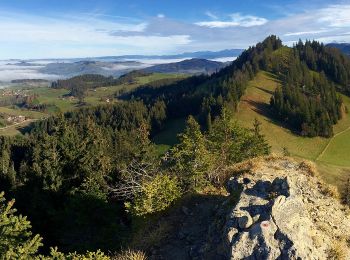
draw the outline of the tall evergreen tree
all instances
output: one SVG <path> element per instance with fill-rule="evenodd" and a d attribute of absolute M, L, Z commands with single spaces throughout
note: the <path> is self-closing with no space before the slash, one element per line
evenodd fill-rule
<path fill-rule="evenodd" d="M 206 141 L 205 137 L 201 132 L 199 125 L 194 118 L 195 117 L 190 116 L 187 121 L 187 125 L 185 131 L 179 137 L 180 143 L 171 149 L 170 153 L 170 157 L 172 161 L 173 165 L 173 171 L 178 174 L 180 178 L 184 183 L 185 190 L 194 189 L 202 187 L 206 179 L 206 175 L 209 171 L 211 158 L 206 147 Z"/>
<path fill-rule="evenodd" d="M 2 259 L 22 259 L 24 260 L 34 258 L 37 252 L 39 247 L 42 246 L 42 238 L 38 235 L 33 235 L 31 231 L 31 225 L 27 218 L 20 215 L 15 215 L 16 211 L 13 207 L 14 203 L 14 200 L 7 202 L 4 197 L 4 192 L 0 192 L 0 255 Z"/>

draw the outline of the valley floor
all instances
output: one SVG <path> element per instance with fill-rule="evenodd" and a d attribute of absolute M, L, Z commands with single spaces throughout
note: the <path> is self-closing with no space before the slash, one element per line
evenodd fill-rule
<path fill-rule="evenodd" d="M 66 89 L 57 89 L 49 87 L 22 87 L 19 86 L 8 91 L 13 91 L 15 90 L 23 94 L 36 96 L 39 103 L 48 106 L 46 110 L 40 112 L 18 107 L 16 105 L 0 106 L 0 122 L 2 121 L 6 124 L 2 129 L 0 126 L 0 136 L 13 136 L 21 134 L 21 130 L 27 126 L 33 121 L 45 118 L 58 112 L 65 112 L 74 110 L 82 107 L 77 98 L 70 96 L 70 91 Z M 84 107 L 87 107 L 119 102 L 115 95 L 125 92 L 130 91 L 142 85 L 155 81 L 163 79 L 179 78 L 181 79 L 187 76 L 186 75 L 178 74 L 154 73 L 149 75 L 136 77 L 135 82 L 129 83 L 123 83 L 118 85 L 105 87 L 100 87 L 86 91 L 86 96 L 84 99 Z M 3 117 L 12 116 L 25 116 L 27 120 L 19 124 L 7 125 L 5 120 L 1 120 L 3 114 Z M 9 96 L 4 95 L 0 95 L 0 101 L 3 101 L 12 96 L 16 96 L 16 94 L 9 94 Z"/>

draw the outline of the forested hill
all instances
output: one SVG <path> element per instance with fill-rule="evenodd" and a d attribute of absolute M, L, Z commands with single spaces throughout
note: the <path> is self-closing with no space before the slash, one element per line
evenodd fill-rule
<path fill-rule="evenodd" d="M 205 75 L 194 76 L 172 84 L 168 84 L 164 86 L 153 86 L 149 84 L 139 88 L 132 92 L 124 95 L 123 99 L 138 99 L 142 100 L 146 103 L 151 104 L 157 100 L 161 99 L 166 103 L 168 114 L 173 117 L 182 117 L 191 114 L 199 114 L 200 121 L 204 124 L 219 115 L 221 110 L 224 105 L 234 109 L 237 107 L 240 98 L 243 94 L 248 81 L 254 78 L 255 74 L 259 71 L 260 66 L 259 62 L 267 51 L 270 53 L 278 49 L 282 44 L 275 36 L 271 36 L 261 43 L 245 51 L 229 66 L 209 76 Z"/>
<path fill-rule="evenodd" d="M 192 58 L 194 59 L 188 59 L 183 61 L 171 63 L 155 65 L 144 69 L 142 71 L 154 73 L 174 73 L 197 74 L 211 74 L 219 70 L 228 64 L 225 63 L 203 59 Z"/>
<path fill-rule="evenodd" d="M 326 45 L 327 47 L 331 47 L 336 48 L 340 50 L 344 53 L 348 55 L 350 55 L 350 44 L 348 43 L 331 43 Z"/>
<path fill-rule="evenodd" d="M 70 95 L 74 96 L 81 99 L 84 97 L 85 93 L 88 89 L 93 89 L 99 87 L 111 86 L 117 84 L 119 81 L 111 76 L 107 77 L 102 75 L 96 74 L 82 74 L 84 75 L 75 76 L 71 78 L 62 80 L 58 80 L 51 83 L 51 87 L 54 88 L 62 88 L 70 90 Z"/>
<path fill-rule="evenodd" d="M 276 117 L 285 122 L 295 131 L 302 135 L 309 136 L 323 136 L 328 137 L 333 134 L 332 126 L 342 117 L 342 102 L 336 91 L 350 94 L 350 59 L 345 55 L 335 48 L 327 47 L 320 43 L 313 41 L 300 42 L 291 48 L 284 46 L 279 38 L 275 36 L 270 36 L 263 41 L 245 51 L 229 66 L 210 76 L 196 76 L 162 87 L 144 86 L 124 96 L 125 99 L 138 99 L 148 103 L 152 103 L 160 99 L 164 101 L 171 116 L 185 116 L 189 114 L 199 114 L 200 122 L 208 127 L 211 119 L 217 116 L 222 107 L 226 105 L 234 109 L 236 108 L 249 80 L 253 79 L 258 71 L 263 70 L 271 72 L 282 81 L 282 89 L 277 89 L 271 101 L 271 110 L 275 111 Z"/>

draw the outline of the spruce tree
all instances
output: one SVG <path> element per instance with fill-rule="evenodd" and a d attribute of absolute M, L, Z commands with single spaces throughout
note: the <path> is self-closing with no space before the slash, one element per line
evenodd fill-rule
<path fill-rule="evenodd" d="M 202 187 L 206 180 L 206 175 L 208 172 L 211 164 L 210 161 L 211 161 L 210 156 L 206 147 L 206 140 L 203 134 L 201 133 L 200 126 L 192 116 L 190 116 L 187 121 L 186 130 L 179 137 L 180 143 L 171 149 L 170 154 L 171 161 L 173 162 L 173 171 L 177 174 L 185 189 L 186 190 L 196 189 Z"/>
<path fill-rule="evenodd" d="M 4 192 L 0 192 L 0 253 L 1 259 L 21 259 L 25 260 L 33 258 L 37 252 L 39 247 L 43 245 L 41 242 L 42 238 L 38 235 L 33 235 L 31 231 L 31 225 L 27 218 L 20 215 L 15 215 L 16 211 L 13 207 L 14 203 L 14 199 L 8 202 L 7 203 L 4 197 Z"/>

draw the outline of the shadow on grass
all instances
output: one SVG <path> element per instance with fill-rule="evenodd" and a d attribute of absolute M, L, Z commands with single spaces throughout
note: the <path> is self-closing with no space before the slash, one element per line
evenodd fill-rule
<path fill-rule="evenodd" d="M 265 117 L 265 120 L 277 126 L 285 129 L 290 131 L 293 135 L 300 136 L 299 132 L 289 124 L 280 120 L 275 112 L 270 106 L 269 104 L 263 102 L 259 102 L 251 100 L 245 100 L 252 108 L 253 111 Z"/>
<path fill-rule="evenodd" d="M 266 75 L 270 78 L 273 79 L 271 80 L 277 83 L 281 83 L 282 81 L 281 82 L 281 77 L 273 73 L 265 71 Z"/>
<path fill-rule="evenodd" d="M 177 135 L 183 132 L 186 126 L 186 118 L 176 118 L 178 119 L 173 119 L 169 120 L 165 123 L 164 128 L 152 138 L 153 142 L 158 145 L 164 145 L 173 146 L 173 145 L 178 143 L 179 141 Z"/>
<path fill-rule="evenodd" d="M 30 132 L 33 128 L 36 122 L 31 122 L 31 123 L 27 125 L 22 127 L 20 126 L 17 128 L 16 128 L 21 134 L 25 135 L 25 134 Z"/>
<path fill-rule="evenodd" d="M 262 87 L 255 87 L 255 88 L 260 90 L 270 95 L 273 95 L 274 93 L 274 91 L 268 90 Z"/>

